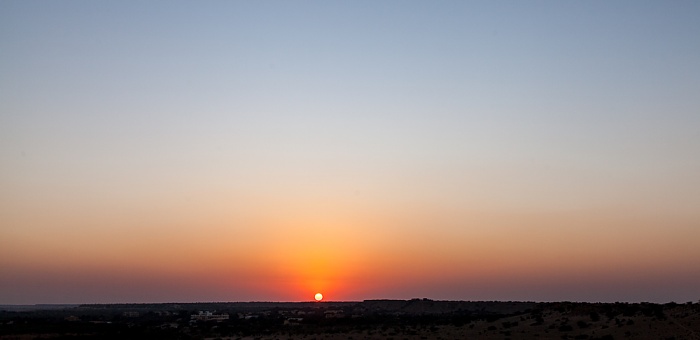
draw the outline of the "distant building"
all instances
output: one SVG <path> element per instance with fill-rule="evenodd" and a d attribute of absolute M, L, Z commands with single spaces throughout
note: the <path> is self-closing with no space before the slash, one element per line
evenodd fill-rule
<path fill-rule="evenodd" d="M 165 323 L 160 326 L 160 329 L 177 329 L 179 326 L 179 324 L 175 322 L 171 322 L 169 323 Z"/>
<path fill-rule="evenodd" d="M 288 318 L 284 321 L 284 325 L 296 325 L 300 324 L 303 320 L 303 318 Z"/>
<path fill-rule="evenodd" d="M 123 316 L 128 317 L 139 317 L 140 315 L 140 313 L 138 312 L 132 311 L 128 311 L 123 313 Z"/>
<path fill-rule="evenodd" d="M 191 315 L 191 320 L 194 321 L 220 321 L 227 320 L 229 319 L 229 315 L 225 313 L 221 314 L 213 314 L 212 312 L 206 311 L 200 311 L 198 312 L 200 313 Z"/>
<path fill-rule="evenodd" d="M 238 313 L 237 315 L 239 319 L 243 319 L 247 320 L 257 318 L 261 317 L 259 316 L 261 315 L 250 313 Z"/>
<path fill-rule="evenodd" d="M 325 318 L 343 318 L 344 316 L 344 312 L 341 310 L 328 310 L 324 312 L 325 316 Z"/>

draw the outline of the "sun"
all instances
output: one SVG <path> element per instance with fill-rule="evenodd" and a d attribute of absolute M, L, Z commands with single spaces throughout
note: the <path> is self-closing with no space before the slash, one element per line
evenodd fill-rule
<path fill-rule="evenodd" d="M 316 301 L 321 301 L 323 299 L 323 295 L 320 293 L 316 293 L 314 297 Z"/>

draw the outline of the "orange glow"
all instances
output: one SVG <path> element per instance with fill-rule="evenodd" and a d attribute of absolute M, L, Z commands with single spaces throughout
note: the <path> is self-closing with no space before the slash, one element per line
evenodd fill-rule
<path fill-rule="evenodd" d="M 307 301 L 318 292 L 323 292 L 323 301 L 424 297 L 476 299 L 524 299 L 548 284 L 564 286 L 556 297 L 577 297 L 579 282 L 602 287 L 661 276 L 678 277 L 678 286 L 690 290 L 697 274 L 682 268 L 692 268 L 699 253 L 692 241 L 698 239 L 694 219 L 642 218 L 596 211 L 552 214 L 489 213 L 407 210 L 386 214 L 358 206 L 351 208 L 315 201 L 305 203 L 274 204 L 275 209 L 259 202 L 260 211 L 252 209 L 244 214 L 209 208 L 202 211 L 181 209 L 180 215 L 159 217 L 146 214 L 130 217 L 85 215 L 64 221 L 62 216 L 33 216 L 25 229 L 12 229 L 14 243 L 0 237 L 0 273 L 0 288 L 31 286 L 30 282 L 53 282 L 52 286 L 40 286 L 17 299 L 34 299 L 38 302 L 143 301 L 203 300 L 214 301 Z M 675 225 L 660 236 L 655 227 L 664 223 Z M 57 225 L 65 229 L 39 229 L 43 225 Z M 653 252 L 643 251 L 655 247 L 664 251 Z M 84 291 L 96 291 L 95 295 L 85 295 Z M 507 282 L 519 282 L 515 289 Z M 90 227 L 99 224 L 103 229 Z"/>

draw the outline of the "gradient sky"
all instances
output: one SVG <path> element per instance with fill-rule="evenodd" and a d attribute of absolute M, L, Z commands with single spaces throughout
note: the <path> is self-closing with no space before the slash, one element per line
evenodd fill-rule
<path fill-rule="evenodd" d="M 465 300 L 698 301 L 700 292 L 700 1 L 225 1 L 4 1 L 0 1 L 0 304 L 205 301 L 309 301 L 317 291 L 330 300 L 421 297 Z"/>

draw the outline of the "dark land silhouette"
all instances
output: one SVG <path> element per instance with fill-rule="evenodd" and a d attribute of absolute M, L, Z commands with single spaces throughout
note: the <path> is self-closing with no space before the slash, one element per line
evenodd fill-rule
<path fill-rule="evenodd" d="M 113 304 L 8 306 L 0 306 L 0 339 L 236 339 L 530 339 L 700 339 L 700 303 L 670 303 L 662 304 L 646 303 L 514 302 L 484 301 L 479 302 L 459 301 L 435 301 L 427 299 L 406 300 L 367 300 L 359 302 L 247 302 L 213 303 Z"/>

